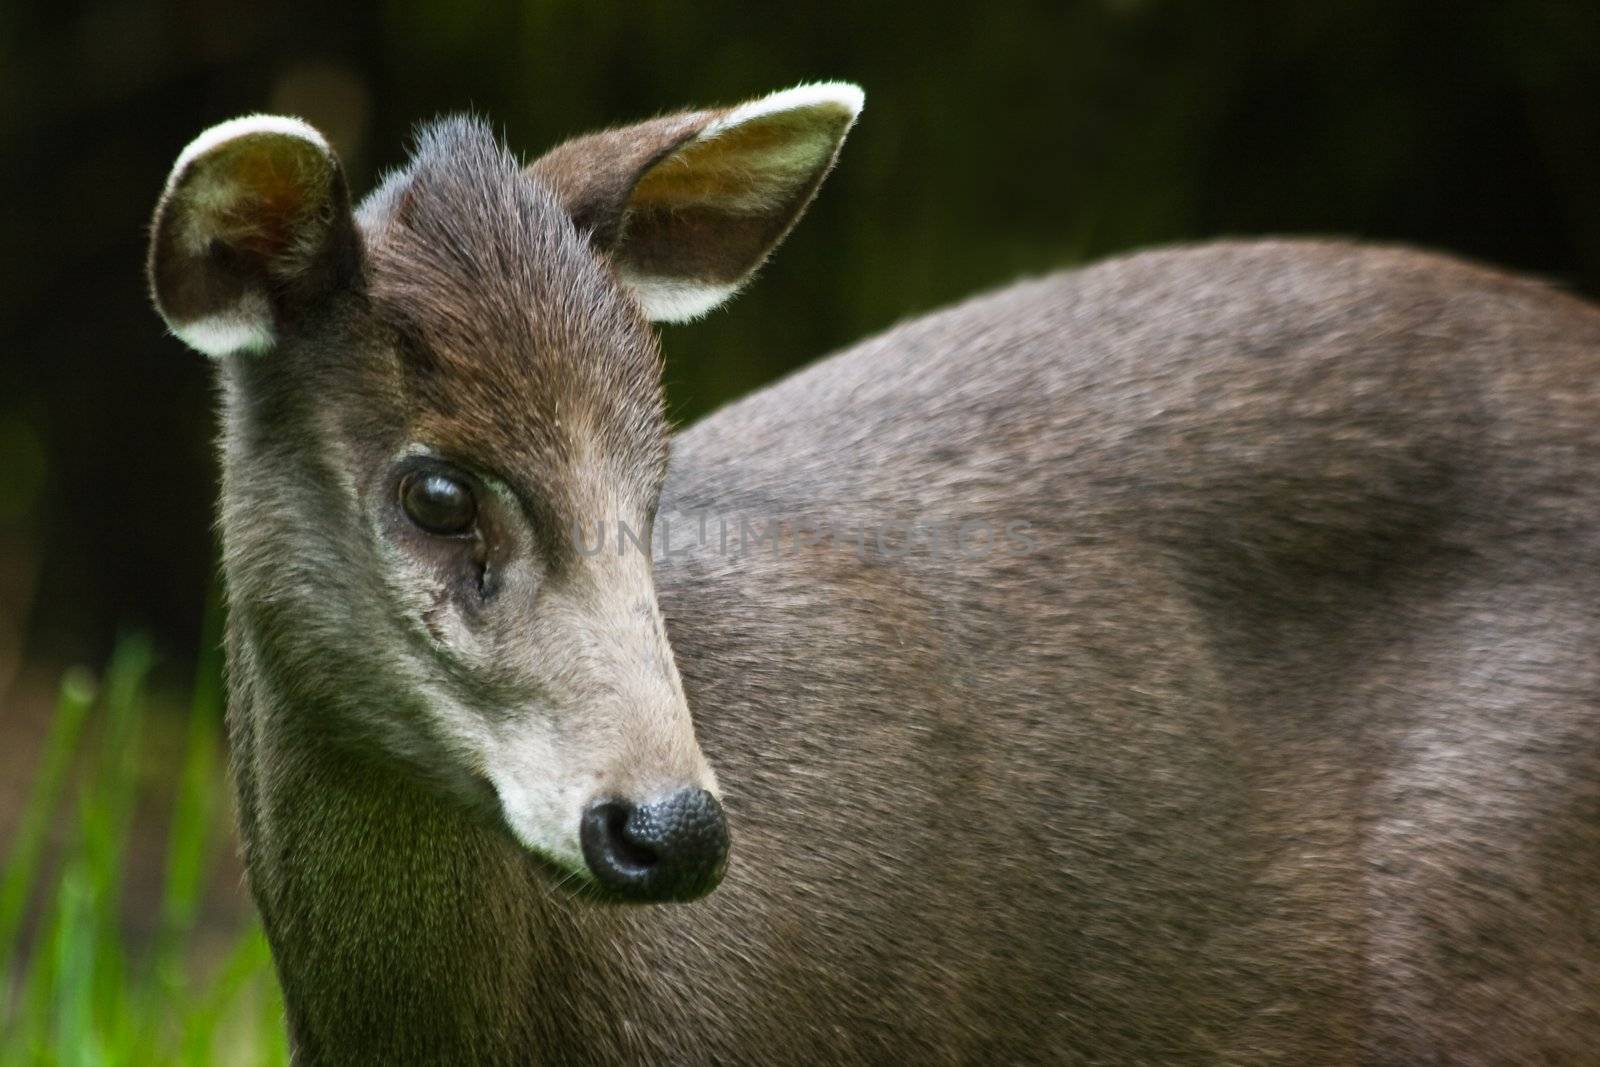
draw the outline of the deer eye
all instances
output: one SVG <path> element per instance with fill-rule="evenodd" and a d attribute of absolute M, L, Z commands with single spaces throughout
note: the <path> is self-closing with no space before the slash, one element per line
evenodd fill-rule
<path fill-rule="evenodd" d="M 418 471 L 405 476 L 399 488 L 401 506 L 411 521 L 428 533 L 440 536 L 458 536 L 470 532 L 474 526 L 477 514 L 476 502 L 469 487 L 460 481 L 436 471 Z"/>

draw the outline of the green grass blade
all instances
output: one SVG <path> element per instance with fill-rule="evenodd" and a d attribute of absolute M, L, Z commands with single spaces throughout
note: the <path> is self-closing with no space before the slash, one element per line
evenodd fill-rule
<path fill-rule="evenodd" d="M 203 894 L 205 868 L 214 834 L 217 803 L 221 786 L 217 770 L 218 742 L 222 717 L 222 659 L 221 652 L 222 610 L 219 597 L 210 600 L 203 632 L 204 648 L 196 673 L 182 767 L 169 835 L 163 910 L 163 937 L 172 943 L 191 929 Z"/>
<path fill-rule="evenodd" d="M 202 634 L 202 652 L 196 671 L 183 758 L 168 835 L 161 922 L 153 955 L 153 979 L 145 983 L 146 994 L 140 1015 L 140 1045 L 150 1047 L 176 1028 L 170 1005 L 185 1003 L 188 996 L 185 950 L 204 896 L 207 875 L 218 836 L 217 815 L 223 785 L 218 766 L 219 737 L 222 714 L 222 632 L 224 613 L 220 594 L 215 591 L 208 599 Z"/>
<path fill-rule="evenodd" d="M 36 950 L 21 990 L 23 1009 L 19 1015 L 14 1017 L 7 1038 L 24 1058 L 23 1063 L 47 1064 L 56 1062 L 48 1037 L 55 1021 L 53 1006 L 57 982 L 56 977 L 58 962 L 64 951 L 61 942 L 66 935 L 62 911 L 63 895 L 59 890 L 51 896 L 49 910 L 41 917 Z"/>
<path fill-rule="evenodd" d="M 218 1029 L 225 1017 L 239 1006 L 242 996 L 253 983 L 265 978 L 275 991 L 269 951 L 264 937 L 257 927 L 251 930 L 236 943 L 211 986 L 209 993 L 196 1004 L 185 1022 L 183 1062 L 194 1067 L 205 1067 L 211 1063 Z"/>
<path fill-rule="evenodd" d="M 97 957 L 94 891 L 81 869 L 75 865 L 67 871 L 60 887 L 61 934 L 55 945 L 55 974 L 53 1044 L 57 1062 L 66 1067 L 99 1067 L 104 1061 L 99 1032 L 95 1024 Z"/>
<path fill-rule="evenodd" d="M 16 965 L 17 935 L 31 896 L 52 818 L 58 807 L 61 792 L 87 713 L 94 700 L 94 682 L 87 672 L 76 668 L 64 676 L 38 772 L 25 807 L 18 831 L 5 858 L 4 873 L 0 878 L 0 1029 L 13 1012 L 6 997 Z"/>
<path fill-rule="evenodd" d="M 280 986 L 268 952 L 262 976 L 263 993 L 258 1018 L 258 1040 L 261 1051 L 260 1064 L 264 1067 L 285 1067 L 290 1061 L 285 1008 Z M 259 934 L 263 949 L 268 948 L 264 936 Z"/>
<path fill-rule="evenodd" d="M 124 857 L 136 799 L 145 681 L 154 657 L 147 641 L 136 637 L 121 641 L 106 674 L 102 743 L 92 791 L 82 812 L 84 863 L 94 901 L 92 921 L 95 927 L 95 1016 L 109 1036 L 117 1037 L 117 1029 L 128 1021 L 124 1004 L 129 979 L 122 937 L 121 909 Z"/>

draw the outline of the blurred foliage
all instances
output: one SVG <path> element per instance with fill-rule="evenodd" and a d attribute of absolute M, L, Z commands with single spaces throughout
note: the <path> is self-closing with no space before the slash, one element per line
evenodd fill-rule
<path fill-rule="evenodd" d="M 165 872 L 156 908 L 159 916 L 153 939 L 129 940 L 125 897 L 134 812 L 141 801 L 140 756 L 150 697 L 145 686 L 153 655 L 147 641 L 132 637 L 118 645 L 100 686 L 83 670 L 68 671 L 17 831 L 1 852 L 5 863 L 0 879 L 0 1065 L 66 1065 L 283 1064 L 288 1061 L 282 1008 L 265 939 L 257 926 L 228 934 L 233 944 L 217 959 L 199 959 L 197 929 L 208 876 L 228 838 L 223 812 L 218 730 L 221 722 L 220 655 L 202 656 L 165 842 Z M 64 825 L 66 841 L 46 863 L 51 827 Z M 215 607 L 206 628 L 213 648 L 220 625 L 220 607 Z"/>
<path fill-rule="evenodd" d="M 254 109 L 297 111 L 326 129 L 344 156 L 358 191 L 401 160 L 416 121 L 466 107 L 488 116 L 529 156 L 569 134 L 682 106 L 737 100 L 812 77 L 850 78 L 866 86 L 869 106 L 821 200 L 758 282 L 727 310 L 664 335 L 673 414 L 684 421 L 873 329 L 1011 278 L 1151 243 L 1253 232 L 1328 232 L 1441 246 L 1600 291 L 1600 82 L 1592 76 L 1600 29 L 1592 0 L 1520 0 L 1516 3 L 1346 0 L 1292 4 L 1118 0 L 980 5 L 932 0 L 913 5 L 554 0 L 472 5 L 438 0 L 283 1 L 255 7 L 212 0 L 106 0 L 61 4 L 27 0 L 0 5 L 0 174 L 7 211 L 0 267 L 0 418 L 25 403 L 26 430 L 0 430 L 0 499 L 31 532 L 0 552 L 38 552 L 29 626 L 36 657 L 99 657 L 120 623 L 147 625 L 164 647 L 194 646 L 193 599 L 212 561 L 209 369 L 162 332 L 145 299 L 141 274 L 146 218 L 176 151 L 207 124 Z"/>

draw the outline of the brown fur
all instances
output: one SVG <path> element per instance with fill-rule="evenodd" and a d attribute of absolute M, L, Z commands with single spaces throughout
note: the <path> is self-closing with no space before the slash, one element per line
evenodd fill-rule
<path fill-rule="evenodd" d="M 363 208 L 364 276 L 273 353 L 226 360 L 223 526 L 232 604 L 230 717 L 247 859 L 287 996 L 299 1063 L 1579 1063 L 1600 1047 L 1600 490 L 1600 313 L 1547 287 L 1427 254 L 1320 242 L 1228 243 L 1138 255 L 1009 289 L 897 328 L 738 403 L 673 438 L 667 471 L 655 348 L 622 293 L 547 186 L 518 172 L 480 126 L 454 124 L 427 135 L 418 159 Z M 614 908 L 571 894 L 499 827 L 492 796 L 418 725 L 387 667 L 392 608 L 372 587 L 385 566 L 352 496 L 404 441 L 421 438 L 492 465 L 541 503 L 547 540 L 595 498 L 595 470 L 614 482 L 602 496 L 663 514 L 821 515 L 833 530 L 906 522 L 1026 520 L 1027 540 L 965 557 L 833 540 L 783 551 L 657 553 L 655 584 L 701 748 L 718 774 L 734 835 L 732 866 L 720 890 L 694 905 Z M 472 675 L 451 682 L 493 704 L 497 680 Z M 588 564 L 545 547 L 552 574 L 580 575 Z"/>

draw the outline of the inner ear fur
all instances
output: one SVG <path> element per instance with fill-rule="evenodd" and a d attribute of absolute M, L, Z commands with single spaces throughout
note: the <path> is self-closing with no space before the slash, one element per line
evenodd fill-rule
<path fill-rule="evenodd" d="M 288 318 L 339 286 L 351 284 L 358 269 L 359 247 L 347 186 L 337 157 L 317 130 L 294 118 L 259 115 L 233 120 L 207 130 L 180 154 L 155 212 L 147 267 L 155 304 L 172 331 L 192 347 L 212 357 L 268 349 L 276 343 Z"/>
<path fill-rule="evenodd" d="M 725 300 L 744 284 L 798 220 L 833 164 L 863 101 L 860 89 L 844 82 L 801 86 L 726 109 L 684 113 L 582 137 L 558 147 L 530 167 L 530 172 L 551 186 L 598 248 L 608 254 L 649 318 L 670 322 L 696 317 Z"/>

